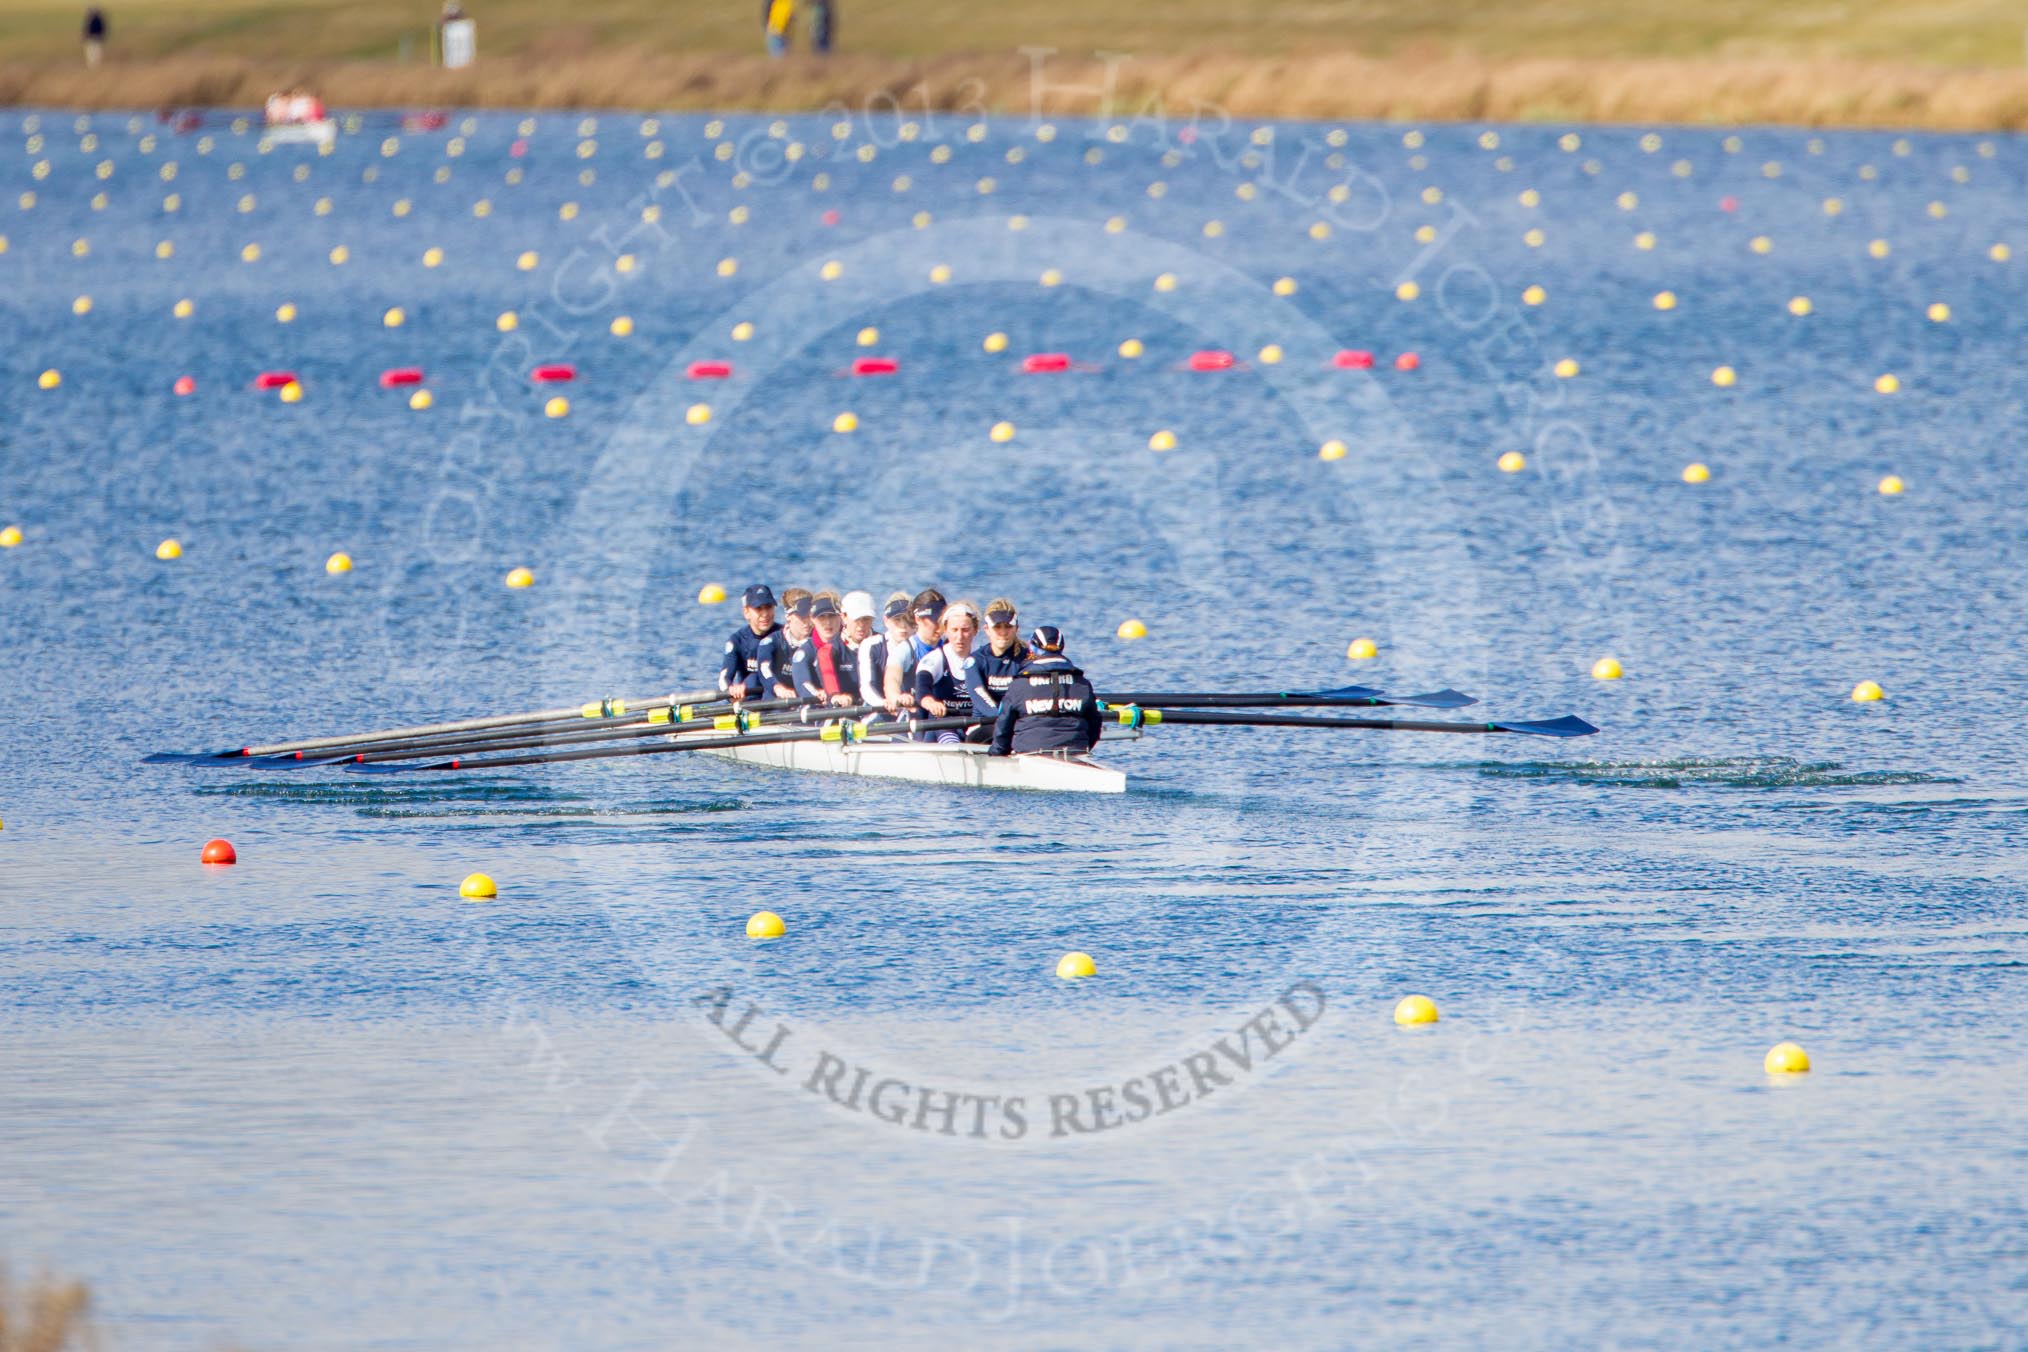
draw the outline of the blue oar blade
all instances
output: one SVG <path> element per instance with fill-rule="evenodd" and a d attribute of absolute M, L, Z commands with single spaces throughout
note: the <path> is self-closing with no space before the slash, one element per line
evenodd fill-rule
<path fill-rule="evenodd" d="M 1460 708 L 1479 703 L 1478 699 L 1455 689 L 1447 688 L 1442 690 L 1422 694 L 1386 697 L 1388 704 L 1440 708 Z"/>
<path fill-rule="evenodd" d="M 229 752 L 197 753 L 155 752 L 142 757 L 143 764 L 223 764 L 245 759 L 239 751 Z"/>
<path fill-rule="evenodd" d="M 1377 688 L 1354 685 L 1334 689 L 1303 692 L 1298 692 L 1290 697 L 1329 699 L 1363 699 L 1381 696 L 1384 692 Z"/>
<path fill-rule="evenodd" d="M 348 773 L 367 774 L 395 774 L 432 767 L 423 764 L 381 763 L 361 763 L 346 761 L 343 767 Z"/>
<path fill-rule="evenodd" d="M 1502 722 L 1488 723 L 1489 727 L 1501 731 L 1555 737 L 1575 737 L 1596 734 L 1599 729 L 1573 714 L 1554 719 L 1538 721 Z"/>

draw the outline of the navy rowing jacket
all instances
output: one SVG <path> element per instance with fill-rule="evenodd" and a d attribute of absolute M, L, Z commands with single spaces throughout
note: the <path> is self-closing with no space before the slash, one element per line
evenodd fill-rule
<path fill-rule="evenodd" d="M 744 686 L 747 698 L 773 698 L 775 681 L 787 683 L 791 680 L 791 655 L 783 629 L 778 623 L 763 635 L 755 635 L 749 626 L 743 626 L 727 640 L 718 684 L 720 691 L 729 691 L 736 685 Z"/>
<path fill-rule="evenodd" d="M 992 753 L 997 755 L 1043 751 L 1088 752 L 1100 738 L 1101 718 L 1095 692 L 1080 669 L 1063 656 L 1040 656 L 1029 661 L 1005 691 L 994 726 Z"/>

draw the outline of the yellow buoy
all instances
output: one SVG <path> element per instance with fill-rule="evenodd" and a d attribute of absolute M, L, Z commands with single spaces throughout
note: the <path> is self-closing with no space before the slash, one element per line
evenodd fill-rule
<path fill-rule="evenodd" d="M 755 327 L 750 321 L 740 321 L 734 325 L 730 332 L 732 340 L 742 342 L 750 340 L 754 336 Z"/>
<path fill-rule="evenodd" d="M 1700 462 L 1693 462 L 1684 468 L 1681 475 L 1683 482 L 1691 484 L 1700 484 L 1708 481 L 1711 476 L 1711 472 L 1707 465 Z"/>
<path fill-rule="evenodd" d="M 1600 680 L 1618 680 L 1624 675 L 1621 663 L 1615 658 L 1609 656 L 1598 659 L 1593 665 L 1590 673 L 1593 678 Z"/>
<path fill-rule="evenodd" d="M 10 525 L 0 529 L 0 548 L 13 548 L 19 546 L 23 540 L 23 532 L 21 527 L 17 525 Z"/>
<path fill-rule="evenodd" d="M 1162 429 L 1152 434 L 1149 439 L 1149 448 L 1154 451 L 1170 451 L 1175 449 L 1177 445 L 1177 439 L 1173 431 Z"/>
<path fill-rule="evenodd" d="M 73 313 L 80 316 L 88 314 L 92 308 L 93 303 L 89 295 L 81 295 L 74 299 L 72 306 Z"/>
<path fill-rule="evenodd" d="M 930 270 L 928 276 L 931 283 L 938 285 L 946 284 L 951 280 L 952 272 L 951 268 L 945 264 L 935 264 Z"/>
<path fill-rule="evenodd" d="M 1070 980 L 1089 978 L 1096 974 L 1095 962 L 1090 955 L 1081 951 L 1075 951 L 1062 955 L 1056 967 L 1056 974 L 1059 979 Z"/>
<path fill-rule="evenodd" d="M 1016 430 L 1014 424 L 1004 420 L 995 423 L 988 432 L 991 440 L 997 443 L 1003 443 L 1013 439 Z"/>
<path fill-rule="evenodd" d="M 428 268 L 434 268 L 440 266 L 444 258 L 443 250 L 437 246 L 426 249 L 422 257 L 423 265 Z"/>
<path fill-rule="evenodd" d="M 711 605 L 720 604 L 726 601 L 727 597 L 726 589 L 721 585 L 714 582 L 703 586 L 699 591 L 697 599 L 700 604 Z"/>
<path fill-rule="evenodd" d="M 1438 1008 L 1429 997 L 1420 995 L 1409 995 L 1400 1000 L 1394 1008 L 1393 1019 L 1399 1025 L 1408 1026 L 1438 1022 L 1439 1018 Z"/>
<path fill-rule="evenodd" d="M 1730 366 L 1722 365 L 1714 369 L 1711 375 L 1711 380 L 1714 385 L 1721 388 L 1729 388 L 1735 385 L 1737 378 L 1737 372 Z"/>
<path fill-rule="evenodd" d="M 1410 280 L 1401 282 L 1395 289 L 1397 299 L 1406 302 L 1412 302 L 1420 296 L 1420 286 L 1415 282 Z"/>
<path fill-rule="evenodd" d="M 516 260 L 516 267 L 522 271 L 533 271 L 539 264 L 539 254 L 535 251 L 523 251 Z"/>
<path fill-rule="evenodd" d="M 784 922 L 778 914 L 770 911 L 760 911 L 751 916 L 746 925 L 746 933 L 749 938 L 766 939 L 782 937 L 785 932 Z"/>
<path fill-rule="evenodd" d="M 1546 291 L 1541 285 L 1529 285 L 1522 294 L 1523 303 L 1530 306 L 1539 306 L 1546 301 Z"/>
<path fill-rule="evenodd" d="M 294 321 L 298 313 L 297 306 L 293 303 L 285 302 L 275 310 L 275 318 L 277 322 L 286 324 Z"/>
<path fill-rule="evenodd" d="M 819 276 L 826 281 L 833 281 L 842 276 L 843 268 L 842 263 L 836 260 L 828 260 L 820 267 Z"/>
<path fill-rule="evenodd" d="M 404 310 L 400 307 L 391 307 L 383 314 L 383 325 L 388 328 L 399 328 L 405 323 L 406 317 Z"/>
<path fill-rule="evenodd" d="M 38 378 L 38 387 L 42 390 L 52 390 L 60 386 L 62 377 L 59 372 L 53 368 L 43 371 Z"/>
<path fill-rule="evenodd" d="M 433 404 L 433 395 L 428 389 L 417 389 L 409 396 L 408 405 L 411 410 L 420 411 L 429 409 Z"/>
<path fill-rule="evenodd" d="M 1878 377 L 1874 383 L 1874 387 L 1879 394 L 1891 394 L 1899 391 L 1900 385 L 1898 377 L 1891 373 L 1885 373 Z"/>
<path fill-rule="evenodd" d="M 612 335 L 618 337 L 628 337 L 634 332 L 634 322 L 629 316 L 621 315 L 615 317 L 609 326 L 609 330 Z"/>
<path fill-rule="evenodd" d="M 495 324 L 497 330 L 501 332 L 510 332 L 518 329 L 518 316 L 516 312 L 510 310 L 502 312 L 496 319 Z"/>
<path fill-rule="evenodd" d="M 326 574 L 337 575 L 348 573 L 353 570 L 353 562 L 349 554 L 341 551 L 332 554 L 325 563 Z"/>
<path fill-rule="evenodd" d="M 516 567 L 507 573 L 504 584 L 510 588 L 520 589 L 532 586 L 535 580 L 532 571 L 526 567 Z"/>
<path fill-rule="evenodd" d="M 1558 378 L 1569 379 L 1579 374 L 1580 368 L 1579 363 L 1574 359 L 1567 357 L 1559 360 L 1555 365 L 1554 373 Z"/>
<path fill-rule="evenodd" d="M 859 347 L 872 347 L 879 343 L 880 335 L 878 328 L 873 326 L 867 326 L 859 330 L 855 340 Z"/>
<path fill-rule="evenodd" d="M 1881 701 L 1885 698 L 1884 689 L 1875 681 L 1868 679 L 1858 683 L 1853 690 L 1850 697 L 1853 702 L 1861 703 Z"/>
<path fill-rule="evenodd" d="M 331 249 L 328 256 L 330 264 L 337 266 L 345 264 L 349 259 L 349 249 L 343 245 L 338 245 Z"/>
<path fill-rule="evenodd" d="M 1877 485 L 1878 492 L 1883 495 L 1901 495 L 1905 490 L 1905 482 L 1897 475 L 1890 474 L 1882 478 Z"/>
<path fill-rule="evenodd" d="M 303 394 L 303 388 L 299 382 L 292 380 L 279 387 L 278 396 L 281 402 L 294 404 L 301 401 Z"/>
<path fill-rule="evenodd" d="M 1147 626 L 1141 621 L 1137 619 L 1128 619 L 1120 624 L 1116 632 L 1119 638 L 1125 640 L 1135 640 L 1145 637 L 1148 632 Z"/>
<path fill-rule="evenodd" d="M 482 900 L 497 897 L 497 885 L 490 876 L 482 872 L 476 872 L 466 876 L 462 881 L 459 890 L 462 897 L 473 900 Z"/>
<path fill-rule="evenodd" d="M 1787 305 L 1788 310 L 1793 316 L 1801 317 L 1809 315 L 1813 309 L 1812 303 L 1808 297 L 1802 296 L 1797 296 L 1790 299 Z"/>
<path fill-rule="evenodd" d="M 183 551 L 180 542 L 172 538 L 163 540 L 157 547 L 155 551 L 155 557 L 159 560 L 173 560 L 181 557 Z"/>
<path fill-rule="evenodd" d="M 848 411 L 837 414 L 833 421 L 832 430 L 836 433 L 850 433 L 856 430 L 859 424 L 855 413 Z"/>
<path fill-rule="evenodd" d="M 2011 257 L 2011 247 L 2004 243 L 1996 243 L 1988 250 L 1988 255 L 1991 260 L 1997 262 L 2007 262 Z"/>
<path fill-rule="evenodd" d="M 729 278 L 737 274 L 738 268 L 737 258 L 727 257 L 720 260 L 716 266 L 716 274 L 723 278 Z"/>
<path fill-rule="evenodd" d="M 1501 455 L 1496 463 L 1501 472 L 1512 473 L 1517 473 L 1522 471 L 1526 468 L 1527 462 L 1525 455 L 1517 450 L 1509 450 Z"/>
<path fill-rule="evenodd" d="M 1808 1055 L 1800 1045 L 1787 1041 L 1777 1044 L 1766 1053 L 1764 1060 L 1764 1071 L 1770 1075 L 1783 1074 L 1797 1074 L 1809 1071 L 1810 1065 Z"/>
<path fill-rule="evenodd" d="M 988 334 L 983 341 L 982 346 L 987 353 L 998 353 L 1005 350 L 1009 341 L 1007 335 L 1001 332 L 994 332 Z"/>
<path fill-rule="evenodd" d="M 1276 296 L 1285 297 L 1295 294 L 1298 288 L 1296 281 L 1290 277 L 1284 276 L 1277 279 L 1273 285 L 1272 291 Z"/>
<path fill-rule="evenodd" d="M 1165 272 L 1157 276 L 1153 284 L 1155 290 L 1159 292 L 1172 292 L 1178 284 L 1178 279 L 1174 274 Z"/>
<path fill-rule="evenodd" d="M 1136 359 L 1143 355 L 1145 350 L 1143 342 L 1136 338 L 1130 338 L 1121 342 L 1117 350 L 1120 357 L 1127 359 Z"/>
<path fill-rule="evenodd" d="M 1947 304 L 1940 302 L 1929 304 L 1926 312 L 1928 320 L 1937 323 L 1945 323 L 1951 318 L 1951 310 Z"/>
<path fill-rule="evenodd" d="M 1353 640 L 1348 646 L 1347 655 L 1348 660 L 1368 660 L 1376 658 L 1378 654 L 1377 644 L 1372 638 L 1361 637 Z"/>
<path fill-rule="evenodd" d="M 180 319 L 188 318 L 194 311 L 194 306 L 191 300 L 184 298 L 177 301 L 171 310 L 174 317 Z"/>
<path fill-rule="evenodd" d="M 1318 455 L 1321 460 L 1328 461 L 1336 461 L 1345 458 L 1349 451 L 1347 444 L 1341 440 L 1333 439 L 1327 441 L 1320 447 Z"/>
<path fill-rule="evenodd" d="M 1673 291 L 1663 290 L 1654 296 L 1652 302 L 1654 308 L 1659 311 L 1670 311 L 1677 307 L 1677 298 Z"/>
<path fill-rule="evenodd" d="M 1264 365 L 1271 365 L 1278 364 L 1283 358 L 1283 350 L 1278 344 L 1269 344 L 1260 349 L 1257 360 Z"/>
<path fill-rule="evenodd" d="M 567 398 L 560 396 L 555 396 L 547 400 L 544 406 L 544 413 L 546 417 L 553 419 L 559 419 L 567 416 L 570 410 L 570 404 Z"/>
<path fill-rule="evenodd" d="M 690 406 L 686 411 L 685 417 L 688 424 L 695 426 L 700 426 L 708 423 L 712 415 L 710 405 L 703 403 L 698 403 Z"/>

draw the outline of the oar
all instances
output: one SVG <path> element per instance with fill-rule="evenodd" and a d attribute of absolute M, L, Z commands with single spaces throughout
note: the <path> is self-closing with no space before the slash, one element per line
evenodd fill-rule
<path fill-rule="evenodd" d="M 1599 729 L 1580 718 L 1569 715 L 1549 720 L 1531 721 L 1448 722 L 1290 715 L 1202 712 L 1128 706 L 1114 711 L 1120 725 L 1145 727 L 1160 724 L 1436 732 L 1441 733 L 1513 733 L 1559 737 L 1574 737 L 1595 734 Z"/>
<path fill-rule="evenodd" d="M 361 742 L 322 751 L 238 760 L 233 763 L 255 768 L 305 768 L 344 762 L 401 759 L 453 754 L 508 745 L 525 746 L 662 733 L 687 724 L 699 724 L 736 718 L 729 701 L 719 700 L 701 704 L 672 704 L 659 699 L 640 712 L 629 709 L 624 717 L 587 722 L 582 718 L 535 723 L 521 727 L 380 742 Z M 803 708 L 799 700 L 783 699 L 768 701 L 746 701 L 741 708 L 754 725 L 771 719 L 773 712 Z"/>
<path fill-rule="evenodd" d="M 633 700 L 606 699 L 569 707 L 343 735 L 235 748 L 212 753 L 155 753 L 143 759 L 148 762 L 220 760 L 270 755 L 426 737 L 448 733 L 461 733 L 577 718 L 601 718 L 632 709 L 723 699 L 723 693 L 715 688 Z"/>
<path fill-rule="evenodd" d="M 300 762 L 285 760 L 249 762 L 254 766 L 288 767 L 339 764 L 369 764 L 447 756 L 465 756 L 542 747 L 620 741 L 636 738 L 712 732 L 735 734 L 760 728 L 809 723 L 827 719 L 861 717 L 879 710 L 882 706 L 826 707 L 781 700 L 769 708 L 751 706 L 739 713 L 700 714 L 690 719 L 670 717 L 667 710 L 652 712 L 647 719 L 618 726 L 524 735 L 518 734 L 386 749 L 369 748 L 339 756 Z"/>
<path fill-rule="evenodd" d="M 1140 693 L 1101 696 L 1102 703 L 1111 706 L 1130 704 L 1164 708 L 1349 707 L 1411 706 L 1437 708 L 1459 708 L 1478 703 L 1476 698 L 1453 689 L 1410 695 L 1389 695 L 1365 687 L 1353 686 L 1336 690 L 1302 693 L 1239 692 L 1235 693 L 1193 692 L 1176 694 Z"/>
<path fill-rule="evenodd" d="M 802 727 L 742 736 L 708 737 L 690 740 L 594 747 L 550 753 L 439 761 L 417 765 L 405 764 L 362 765 L 347 767 L 359 773 L 402 773 L 432 771 L 492 769 L 596 759 L 749 746 L 798 741 L 824 741 L 844 744 L 973 726 L 980 720 L 963 717 L 951 717 L 882 724 L 869 732 L 851 721 L 830 721 L 819 727 Z"/>

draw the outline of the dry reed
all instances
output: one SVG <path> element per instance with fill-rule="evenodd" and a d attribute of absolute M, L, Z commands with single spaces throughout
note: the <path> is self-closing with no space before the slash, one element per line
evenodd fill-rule
<path fill-rule="evenodd" d="M 84 1284 L 42 1277 L 16 1292 L 4 1270 L 0 1270 L 0 1352 L 64 1352 L 96 1346 L 85 1321 L 89 1298 Z"/>
<path fill-rule="evenodd" d="M 497 58 L 459 72 L 392 63 L 173 57 L 86 70 L 70 63 L 0 63 L 0 103 L 76 108 L 249 107 L 277 89 L 303 84 L 341 107 L 459 107 L 757 111 L 903 108 L 912 112 L 1188 117 L 1220 110 L 1239 118 L 1828 126 L 1996 131 L 2028 128 L 2028 69 L 1967 69 L 1857 61 L 1693 59 L 1487 59 L 1446 54 L 1382 59 L 1343 51 L 1276 58 L 1177 55 L 1136 58 L 1110 68 L 1095 60 L 1052 59 L 1038 99 L 1028 57 L 952 55 L 914 60 L 855 55 L 776 61 L 717 53 L 685 56 L 596 51 L 556 59 Z"/>

